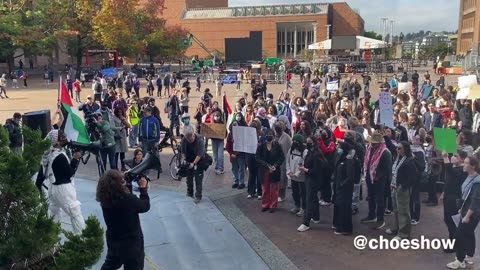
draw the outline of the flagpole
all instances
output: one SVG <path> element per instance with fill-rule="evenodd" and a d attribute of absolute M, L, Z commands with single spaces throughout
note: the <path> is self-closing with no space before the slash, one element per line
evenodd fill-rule
<path fill-rule="evenodd" d="M 60 74 L 59 79 L 59 83 L 57 91 L 57 107 L 60 108 L 60 92 L 62 80 L 62 76 Z"/>

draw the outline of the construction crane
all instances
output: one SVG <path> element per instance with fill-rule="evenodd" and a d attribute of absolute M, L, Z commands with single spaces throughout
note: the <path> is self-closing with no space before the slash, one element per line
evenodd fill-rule
<path fill-rule="evenodd" d="M 205 51 L 211 56 L 212 56 L 212 60 L 204 60 L 203 65 L 206 66 L 213 67 L 215 64 L 216 59 L 216 55 L 201 42 L 197 37 L 192 34 L 189 34 L 186 38 L 177 43 L 177 47 L 182 48 L 187 48 L 191 47 L 193 41 L 196 43 Z M 192 59 L 192 63 L 195 67 L 197 69 L 202 69 L 200 68 L 198 59 Z"/>

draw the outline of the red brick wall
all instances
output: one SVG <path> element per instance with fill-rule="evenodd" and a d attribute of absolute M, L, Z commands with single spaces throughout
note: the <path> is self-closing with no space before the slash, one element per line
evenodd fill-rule
<path fill-rule="evenodd" d="M 362 18 L 354 11 L 351 8 L 347 3 L 333 3 L 330 5 L 331 9 L 332 34 L 336 36 L 351 35 L 364 35 L 364 22 Z"/>

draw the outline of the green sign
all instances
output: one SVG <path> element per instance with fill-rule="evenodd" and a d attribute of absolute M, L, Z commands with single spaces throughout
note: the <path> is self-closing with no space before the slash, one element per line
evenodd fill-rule
<path fill-rule="evenodd" d="M 444 151 L 448 153 L 453 154 L 457 153 L 457 147 L 456 132 L 454 129 L 448 128 L 434 128 L 434 138 L 435 146 L 440 152 Z"/>

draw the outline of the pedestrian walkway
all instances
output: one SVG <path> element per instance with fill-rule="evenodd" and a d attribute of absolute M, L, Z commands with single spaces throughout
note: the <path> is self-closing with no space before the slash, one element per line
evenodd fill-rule
<path fill-rule="evenodd" d="M 159 187 L 153 186 L 148 190 L 151 202 L 151 208 L 149 212 L 140 215 L 145 241 L 145 269 L 160 270 L 174 269 L 183 270 L 193 269 L 200 270 L 225 270 L 229 269 L 236 270 L 257 270 L 269 269 L 265 263 L 213 203 L 209 198 L 204 197 L 201 203 L 197 204 L 183 194 L 176 192 L 166 191 Z M 82 203 L 82 211 L 85 218 L 91 215 L 97 216 L 101 223 L 105 227 L 101 210 L 99 204 L 95 199 L 96 186 L 97 182 L 81 179 L 76 179 L 75 184 L 79 198 Z M 92 269 L 100 269 L 105 257 L 107 249 L 105 245 L 102 257 Z M 65 223 L 61 226 L 68 229 L 68 221 L 64 218 Z"/>

